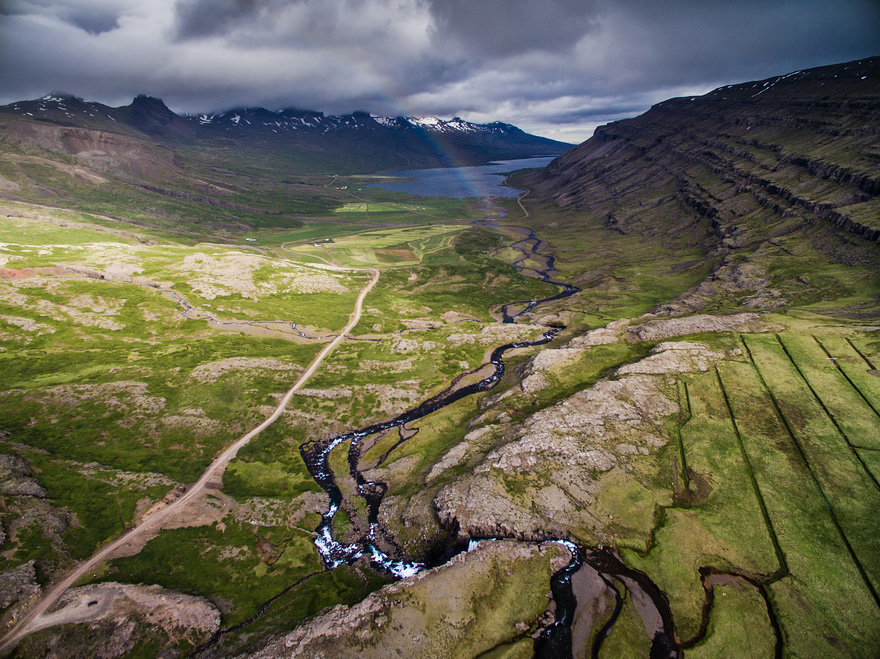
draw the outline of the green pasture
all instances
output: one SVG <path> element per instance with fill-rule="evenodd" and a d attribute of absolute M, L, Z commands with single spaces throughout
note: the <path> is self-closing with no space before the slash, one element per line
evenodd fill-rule
<path fill-rule="evenodd" d="M 480 219 L 498 214 L 480 200 L 420 196 L 370 187 L 362 182 L 366 179 L 359 177 L 348 179 L 341 177 L 326 193 L 335 195 L 337 202 L 332 214 L 336 217 L 344 217 L 347 221 L 374 222 L 386 222 L 390 224 L 436 222 L 466 221 Z M 340 190 L 341 186 L 346 186 L 346 190 Z"/>
<path fill-rule="evenodd" d="M 385 203 L 386 204 L 365 202 L 350 202 L 339 208 L 335 209 L 334 213 L 358 213 L 379 212 L 396 212 L 419 211 L 428 210 L 427 206 Z"/>
<path fill-rule="evenodd" d="M 871 335 L 799 326 L 798 331 L 741 336 L 742 356 L 719 363 L 717 371 L 689 375 L 680 380 L 681 398 L 680 452 L 667 472 L 680 475 L 676 505 L 665 510 L 648 553 L 623 550 L 624 561 L 648 574 L 667 595 L 681 639 L 697 638 L 706 594 L 699 571 L 706 568 L 745 576 L 765 585 L 768 601 L 748 586 L 715 586 L 707 634 L 686 656 L 709 656 L 721 647 L 745 657 L 759 647 L 772 648 L 776 641 L 765 612 L 769 605 L 782 633 L 783 656 L 867 656 L 880 638 L 877 591 L 880 558 L 873 512 L 880 504 L 872 450 L 855 448 L 875 443 L 880 431 L 880 419 L 872 408 L 880 399 L 875 390 L 866 392 L 837 365 L 867 372 L 852 347 Z M 755 619 L 746 635 L 734 618 Z"/>
<path fill-rule="evenodd" d="M 441 224 L 375 230 L 334 238 L 333 243 L 323 243 L 319 246 L 310 243 L 290 248 L 301 254 L 319 256 L 344 267 L 372 267 L 411 266 L 420 264 L 427 255 L 444 250 L 450 247 L 455 236 L 461 231 L 462 227 Z"/>
<path fill-rule="evenodd" d="M 767 611 L 766 603 L 759 592 L 752 586 L 738 581 L 728 585 L 713 586 L 713 604 L 705 639 L 682 654 L 688 659 L 713 659 L 717 657 L 774 657 L 776 649 L 776 640 Z"/>
<path fill-rule="evenodd" d="M 224 616 L 224 626 L 234 625 L 254 615 L 263 603 L 297 581 L 323 569 L 308 532 L 280 527 L 254 526 L 227 518 L 223 530 L 213 526 L 167 530 L 149 542 L 137 556 L 113 560 L 104 579 L 133 583 L 156 583 L 173 590 L 225 599 L 231 606 Z M 231 547 L 238 548 L 236 552 L 226 551 Z"/>

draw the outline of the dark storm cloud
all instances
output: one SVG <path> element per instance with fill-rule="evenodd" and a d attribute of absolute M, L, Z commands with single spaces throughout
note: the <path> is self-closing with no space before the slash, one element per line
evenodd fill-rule
<path fill-rule="evenodd" d="M 115 29 L 120 11 L 133 5 L 133 2 L 119 2 L 115 0 L 0 0 L 0 14 L 9 16 L 14 15 L 37 17 L 56 18 L 88 33 L 95 35 Z"/>
<path fill-rule="evenodd" d="M 435 46 L 439 48 L 452 42 L 475 54 L 494 56 L 503 56 L 534 49 L 558 52 L 570 47 L 597 26 L 597 4 L 590 0 L 481 0 L 477 3 L 470 0 L 428 0 L 427 4 L 434 20 Z"/>
<path fill-rule="evenodd" d="M 874 0 L 839 0 L 832 2 L 817 0 L 739 0 L 735 2 L 716 0 L 670 0 L 662 3 L 645 0 L 633 0 L 609 5 L 604 17 L 604 32 L 615 35 L 615 43 L 601 48 L 604 64 L 620 76 L 608 83 L 621 89 L 653 83 L 659 86 L 749 79 L 880 53 L 880 4 Z"/>
<path fill-rule="evenodd" d="M 269 0 L 183 0 L 177 3 L 176 12 L 175 36 L 180 39 L 218 35 L 227 31 L 231 27 L 253 18 L 261 12 L 271 8 L 274 3 Z"/>
<path fill-rule="evenodd" d="M 638 113 L 667 97 L 707 92 L 712 87 L 880 53 L 880 2 L 873 0 L 555 0 L 150 0 L 0 0 L 0 102 L 31 98 L 57 88 L 112 104 L 126 103 L 138 92 L 162 97 L 174 110 L 192 112 L 227 108 L 234 105 L 299 106 L 339 112 L 360 108 L 380 114 L 460 115 L 476 121 L 503 120 L 547 134 L 582 139 L 599 123 Z"/>

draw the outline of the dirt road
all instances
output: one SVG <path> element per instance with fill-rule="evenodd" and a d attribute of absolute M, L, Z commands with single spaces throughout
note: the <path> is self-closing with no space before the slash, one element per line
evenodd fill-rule
<path fill-rule="evenodd" d="M 365 297 L 378 281 L 380 271 L 370 268 L 373 277 L 357 297 L 354 309 L 347 324 L 335 339 L 324 347 L 292 387 L 284 394 L 273 413 L 259 425 L 241 437 L 216 458 L 197 481 L 183 495 L 104 547 L 90 558 L 77 566 L 61 581 L 48 590 L 40 602 L 0 639 L 0 656 L 9 653 L 19 640 L 31 632 L 46 626 L 42 618 L 47 610 L 71 587 L 100 563 L 108 558 L 118 549 L 143 534 L 160 529 L 163 521 L 183 508 L 200 494 L 210 481 L 219 481 L 225 468 L 243 446 L 280 417 L 292 397 L 315 372 L 325 358 L 359 322 Z"/>

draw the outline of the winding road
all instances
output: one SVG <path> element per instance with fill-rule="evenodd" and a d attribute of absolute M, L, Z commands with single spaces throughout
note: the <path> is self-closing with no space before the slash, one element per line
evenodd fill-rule
<path fill-rule="evenodd" d="M 201 494 L 209 483 L 220 479 L 227 465 L 248 442 L 280 417 L 292 397 L 316 371 L 323 361 L 359 322 L 365 297 L 378 281 L 379 271 L 369 267 L 372 278 L 359 294 L 348 323 L 333 340 L 322 349 L 292 387 L 283 395 L 273 413 L 259 425 L 242 436 L 219 455 L 196 482 L 179 498 L 155 513 L 104 547 L 90 558 L 77 566 L 59 582 L 49 589 L 39 602 L 0 639 L 0 655 L 5 655 L 26 635 L 47 625 L 40 624 L 44 615 L 61 597 L 71 587 L 103 561 L 108 559 L 115 551 L 143 535 L 160 529 L 163 521 L 181 510 Z"/>
<path fill-rule="evenodd" d="M 341 343 L 360 320 L 365 297 L 378 281 L 380 272 L 373 268 L 366 268 L 374 276 L 359 294 L 349 321 L 336 337 L 322 349 L 294 384 L 282 397 L 272 414 L 256 427 L 242 436 L 215 458 L 195 483 L 188 487 L 183 495 L 143 520 L 136 526 L 121 535 L 70 571 L 62 580 L 50 588 L 33 608 L 0 638 L 0 657 L 8 654 L 22 638 L 31 633 L 52 625 L 68 622 L 63 611 L 47 614 L 48 610 L 59 601 L 66 591 L 102 562 L 111 558 L 114 553 L 127 545 L 143 540 L 142 536 L 160 530 L 164 522 L 196 500 L 212 482 L 219 482 L 227 466 L 236 456 L 238 451 L 281 416 L 292 397 L 313 375 L 326 357 Z M 321 258 L 331 268 L 341 270 L 352 270 L 337 266 Z M 529 212 L 518 199 L 525 218 L 529 216 Z M 364 201 L 361 197 L 346 191 L 350 197 Z M 79 611 L 76 622 L 85 621 Z M 431 214 L 412 212 L 434 218 Z M 281 249 L 292 251 L 284 244 Z M 97 609 L 104 607 L 96 607 L 95 614 L 101 613 Z"/>

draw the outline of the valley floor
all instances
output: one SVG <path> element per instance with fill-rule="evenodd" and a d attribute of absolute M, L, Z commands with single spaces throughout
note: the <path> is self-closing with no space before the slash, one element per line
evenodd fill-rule
<path fill-rule="evenodd" d="M 573 229 L 556 210 L 509 201 L 509 219 L 338 228 L 331 238 L 277 231 L 236 246 L 146 239 L 129 225 L 108 229 L 85 214 L 10 203 L 0 230 L 0 359 L 5 377 L 0 397 L 0 614 L 9 642 L 15 657 L 102 656 L 385 656 L 394 650 L 416 656 L 523 657 L 563 650 L 577 656 L 867 656 L 880 645 L 880 544 L 872 520 L 880 502 L 880 325 L 875 325 L 877 274 L 814 260 L 815 248 L 793 237 L 763 244 L 731 264 L 688 244 L 666 244 L 585 221 Z M 448 390 L 488 378 L 487 355 L 502 344 L 514 344 L 498 383 L 413 422 L 336 445 L 325 462 L 341 499 L 329 531 L 341 545 L 370 537 L 392 559 L 435 566 L 398 581 L 364 557 L 330 570 L 313 543 L 331 502 L 299 450 L 403 413 Z M 576 606 L 554 646 L 545 634 L 566 609 L 551 576 L 570 563 L 572 552 L 584 554 L 570 580 Z M 583 291 L 533 307 L 560 289 L 533 276 L 546 270 Z M 776 248 L 801 254 L 801 271 L 783 269 Z M 551 327 L 559 332 L 548 345 L 531 345 Z M 681 310 L 697 298 L 705 302 L 702 313 Z M 184 519 L 174 513 L 188 504 L 199 512 Z M 502 313 L 522 313 L 515 323 L 499 323 Z"/>

